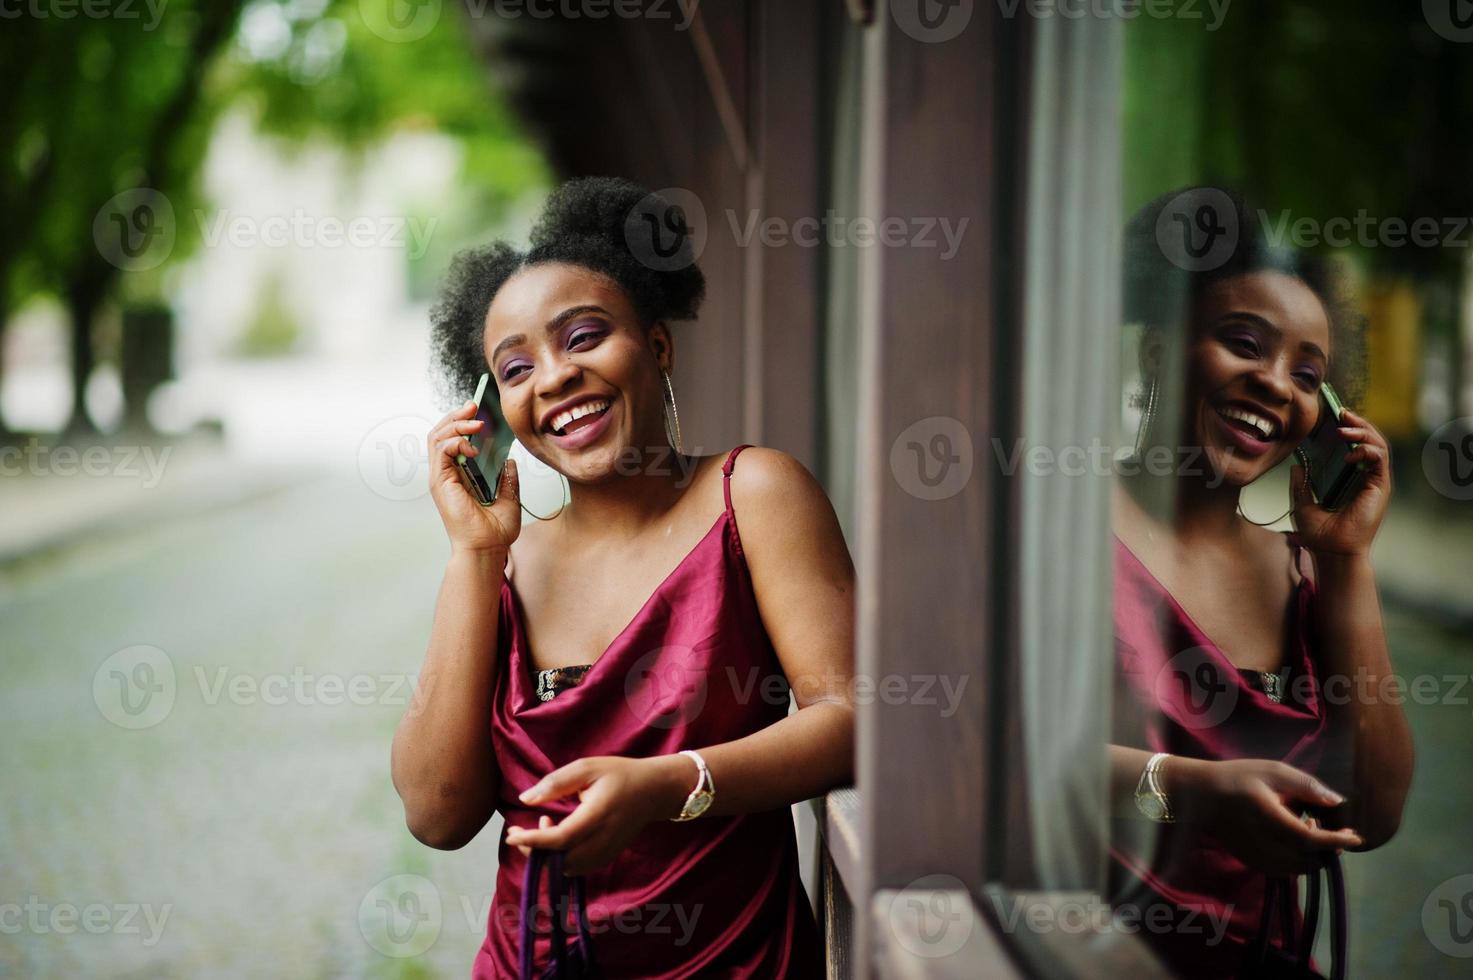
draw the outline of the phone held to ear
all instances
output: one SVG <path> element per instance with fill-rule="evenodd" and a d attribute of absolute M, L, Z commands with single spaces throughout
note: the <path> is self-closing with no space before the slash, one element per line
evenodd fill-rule
<path fill-rule="evenodd" d="M 1304 468 L 1316 500 L 1326 510 L 1337 511 L 1358 492 L 1365 480 L 1365 466 L 1360 463 L 1346 463 L 1346 456 L 1359 444 L 1345 441 L 1338 430 L 1344 408 L 1329 382 L 1320 386 L 1321 411 L 1315 427 L 1295 451 Z"/>
<path fill-rule="evenodd" d="M 488 506 L 494 502 L 498 476 L 507 454 L 497 438 L 497 424 L 493 409 L 496 389 L 490 382 L 490 374 L 482 374 L 474 398 L 477 408 L 473 418 L 483 421 L 479 431 L 466 437 L 477 450 L 475 457 L 457 453 L 456 463 L 464 476 L 471 492 L 482 506 Z"/>

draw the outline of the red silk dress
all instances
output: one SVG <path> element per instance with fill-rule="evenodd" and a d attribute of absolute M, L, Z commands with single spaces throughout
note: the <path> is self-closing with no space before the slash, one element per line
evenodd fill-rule
<path fill-rule="evenodd" d="M 1114 743 L 1150 751 L 1213 760 L 1248 758 L 1275 759 L 1315 774 L 1325 760 L 1328 726 L 1312 632 L 1313 582 L 1302 576 L 1290 603 L 1286 663 L 1276 682 L 1234 666 L 1136 556 L 1117 537 L 1114 556 L 1115 590 L 1114 624 L 1118 659 Z M 1109 889 L 1115 909 L 1128 907 L 1142 937 L 1180 976 L 1229 977 L 1238 975 L 1245 948 L 1257 934 L 1265 892 L 1265 876 L 1242 863 L 1211 838 L 1176 825 L 1117 818 L 1112 821 Z M 1289 535 L 1295 566 L 1300 568 L 1301 546 Z M 1276 923 L 1269 942 L 1282 946 Z"/>
<path fill-rule="evenodd" d="M 544 812 L 559 822 L 575 809 L 576 797 L 533 806 L 521 805 L 517 796 L 553 770 L 586 756 L 650 757 L 727 742 L 760 730 L 787 716 L 789 692 L 775 651 L 761 622 L 731 503 L 729 483 L 740 445 L 723 465 L 725 509 L 705 535 L 660 585 L 578 683 L 544 702 L 537 697 L 517 596 L 508 579 L 501 592 L 498 644 L 502 665 L 493 695 L 492 740 L 502 779 L 498 809 L 508 826 L 534 828 Z M 650 823 L 612 863 L 586 875 L 586 897 L 594 959 L 605 977 L 822 977 L 824 969 L 821 944 L 801 880 L 792 813 L 787 806 L 767 812 Z M 521 902 L 525 857 L 502 839 L 487 935 L 473 965 L 473 980 L 518 976 Z M 549 961 L 546 919 L 535 925 L 534 969 L 540 973 Z"/>

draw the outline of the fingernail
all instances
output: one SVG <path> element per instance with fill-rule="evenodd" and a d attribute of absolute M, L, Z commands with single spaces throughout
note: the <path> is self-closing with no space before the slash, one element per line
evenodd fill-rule
<path fill-rule="evenodd" d="M 1324 798 L 1331 801 L 1335 806 L 1345 802 L 1345 797 L 1337 792 L 1322 784 L 1317 784 L 1320 795 Z"/>
<path fill-rule="evenodd" d="M 519 800 L 524 803 L 528 802 L 540 794 L 541 790 L 540 784 L 532 786 L 519 795 Z"/>

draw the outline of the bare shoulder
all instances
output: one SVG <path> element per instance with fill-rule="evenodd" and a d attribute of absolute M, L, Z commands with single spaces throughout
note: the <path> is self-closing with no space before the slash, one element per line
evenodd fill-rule
<path fill-rule="evenodd" d="M 812 560 L 818 553 L 838 565 L 848 565 L 848 552 L 834 510 L 822 486 L 801 462 L 780 450 L 754 446 L 743 451 L 737 458 L 731 481 L 732 507 L 747 556 L 761 564 L 765 558 L 775 563 Z"/>
<path fill-rule="evenodd" d="M 731 479 L 731 495 L 739 520 L 747 512 L 764 512 L 774 508 L 782 510 L 820 503 L 827 508 L 828 500 L 821 486 L 804 465 L 792 456 L 779 450 L 751 445 L 737 456 Z"/>

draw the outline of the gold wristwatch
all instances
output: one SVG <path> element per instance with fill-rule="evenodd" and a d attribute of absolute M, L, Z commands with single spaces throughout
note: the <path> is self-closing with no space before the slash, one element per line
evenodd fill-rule
<path fill-rule="evenodd" d="M 686 800 L 680 814 L 671 819 L 675 821 L 687 821 L 700 816 L 709 808 L 714 799 L 715 787 L 708 768 L 703 758 L 694 750 L 682 750 L 679 754 L 690 757 L 698 766 L 698 779 L 695 787 Z"/>
<path fill-rule="evenodd" d="M 1169 800 L 1161 787 L 1159 771 L 1169 753 L 1159 752 L 1150 757 L 1145 766 L 1135 791 L 1134 797 L 1137 808 L 1147 819 L 1162 823 L 1173 823 L 1175 819 Z"/>

